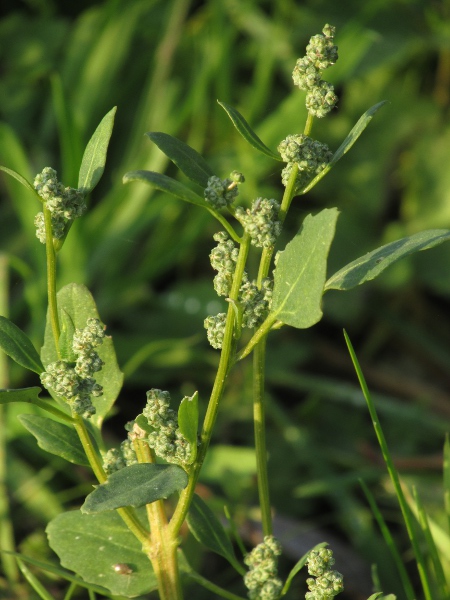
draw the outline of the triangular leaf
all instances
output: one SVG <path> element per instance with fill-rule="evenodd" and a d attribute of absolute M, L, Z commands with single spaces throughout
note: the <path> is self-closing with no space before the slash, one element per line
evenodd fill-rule
<path fill-rule="evenodd" d="M 198 412 L 198 392 L 195 392 L 192 397 L 184 397 L 180 404 L 178 412 L 178 424 L 181 432 L 191 446 L 191 455 L 189 464 L 192 464 L 195 460 L 197 452 Z"/>
<path fill-rule="evenodd" d="M 95 373 L 95 379 L 103 388 L 103 395 L 93 399 L 93 403 L 96 408 L 96 414 L 91 417 L 90 422 L 100 429 L 104 418 L 114 403 L 122 387 L 123 375 L 118 366 L 113 344 L 112 338 L 106 335 L 102 345 L 97 348 L 99 356 L 105 363 L 101 371 Z M 69 284 L 61 289 L 56 296 L 61 319 L 61 311 L 65 310 L 72 320 L 75 328 L 84 328 L 88 318 L 99 318 L 95 302 L 90 292 L 83 284 Z M 41 350 L 42 362 L 47 365 L 58 360 L 50 320 L 48 312 L 44 340 L 44 344 Z"/>
<path fill-rule="evenodd" d="M 352 129 L 336 152 L 334 154 L 331 160 L 323 170 L 302 190 L 302 194 L 306 193 L 316 185 L 331 169 L 342 157 L 346 153 L 347 153 L 357 140 L 372 119 L 374 115 L 387 101 L 383 101 L 373 106 L 364 113 Z"/>
<path fill-rule="evenodd" d="M 166 497 L 186 487 L 188 480 L 186 472 L 181 468 L 175 465 L 145 464 L 136 464 L 121 469 L 111 474 L 106 482 L 98 486 L 92 493 L 88 495 L 81 509 L 83 513 L 92 514 L 127 506 L 140 507 Z"/>
<path fill-rule="evenodd" d="M 187 518 L 188 525 L 195 538 L 202 544 L 214 552 L 222 556 L 241 573 L 242 567 L 237 560 L 231 542 L 219 520 L 203 500 L 195 493 L 192 501 Z"/>
<path fill-rule="evenodd" d="M 18 364 L 27 369 L 39 374 L 43 372 L 44 368 L 38 354 L 30 340 L 22 330 L 4 316 L 0 316 L 0 348 Z"/>
<path fill-rule="evenodd" d="M 7 167 L 0 166 L 0 170 L 6 173 L 15 179 L 19 182 L 26 188 L 34 194 L 35 194 L 38 199 L 42 204 L 43 201 L 31 183 L 16 171 Z"/>
<path fill-rule="evenodd" d="M 90 193 L 95 187 L 99 181 L 104 171 L 106 160 L 107 151 L 114 123 L 114 119 L 116 111 L 116 106 L 107 113 L 98 126 L 88 143 L 85 150 L 79 172 L 78 187 L 86 194 Z"/>
<path fill-rule="evenodd" d="M 163 174 L 151 171 L 141 170 L 129 172 L 123 176 L 123 182 L 126 183 L 133 181 L 140 181 L 149 184 L 154 187 L 189 203 L 194 204 L 203 208 L 206 209 L 208 208 L 204 199 L 189 188 L 183 184 Z"/>
<path fill-rule="evenodd" d="M 419 251 L 429 249 L 442 243 L 450 240 L 450 230 L 441 229 L 423 231 L 390 243 L 383 246 L 366 254 L 345 266 L 336 273 L 326 282 L 325 289 L 348 290 L 373 279 L 383 272 L 386 268 L 404 257 Z"/>
<path fill-rule="evenodd" d="M 142 551 L 141 544 L 129 530 L 116 512 L 112 512 L 95 515 L 83 515 L 78 510 L 60 514 L 48 524 L 47 531 L 50 546 L 60 558 L 62 566 L 75 572 L 88 582 L 106 587 L 111 593 L 128 597 L 135 597 L 157 589 L 157 581 L 148 558 Z M 126 574 L 115 571 L 114 566 L 118 564 L 127 565 L 131 572 Z"/>
<path fill-rule="evenodd" d="M 36 439 L 39 447 L 48 452 L 59 456 L 72 463 L 86 466 L 90 466 L 78 436 L 74 429 L 70 427 L 57 422 L 52 419 L 30 414 L 22 414 L 17 417 L 22 424 Z"/>
<path fill-rule="evenodd" d="M 317 216 L 307 215 L 299 232 L 280 254 L 274 274 L 274 284 L 272 306 L 268 319 L 281 321 L 286 324 L 299 328 L 309 328 L 322 318 L 322 310 L 321 306 L 326 274 L 327 258 L 334 235 L 338 212 L 336 208 L 322 210 Z"/>
<path fill-rule="evenodd" d="M 201 155 L 195 150 L 180 140 L 168 134 L 161 132 L 148 132 L 147 135 L 159 148 L 188 178 L 197 183 L 205 189 L 208 179 L 215 174 Z"/>
<path fill-rule="evenodd" d="M 233 107 L 223 102 L 218 101 L 219 105 L 226 111 L 229 117 L 238 131 L 247 142 L 253 147 L 265 155 L 277 161 L 283 161 L 280 155 L 275 153 L 267 147 L 252 129 L 243 116 Z"/>

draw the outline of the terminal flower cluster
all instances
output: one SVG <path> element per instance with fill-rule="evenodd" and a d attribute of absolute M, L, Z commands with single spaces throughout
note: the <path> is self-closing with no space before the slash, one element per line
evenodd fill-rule
<path fill-rule="evenodd" d="M 302 90 L 307 91 L 306 102 L 306 106 L 310 114 L 319 118 L 323 117 L 334 108 L 338 99 L 331 84 L 323 80 L 321 76 L 322 71 L 334 64 L 338 58 L 338 49 L 333 43 L 335 28 L 329 25 L 325 25 L 323 29 L 323 33 L 312 37 L 306 49 L 306 55 L 298 60 L 295 67 L 292 75 L 294 83 Z"/>
<path fill-rule="evenodd" d="M 307 560 L 308 572 L 312 577 L 307 579 L 307 584 L 310 591 L 306 593 L 305 600 L 331 600 L 344 589 L 343 582 L 343 576 L 338 572 L 331 569 L 335 561 L 331 550 L 326 548 L 319 548 L 321 549 L 311 551 Z"/>
<path fill-rule="evenodd" d="M 102 386 L 96 383 L 93 375 L 102 369 L 103 363 L 95 349 L 102 343 L 105 335 L 103 327 L 98 319 L 89 318 L 85 328 L 76 330 L 73 337 L 72 349 L 77 361 L 73 362 L 61 360 L 48 364 L 45 372 L 41 374 L 40 379 L 45 388 L 52 390 L 68 402 L 73 412 L 87 418 L 95 414 L 95 408 L 92 403 L 91 397 L 101 396 L 103 392 Z"/>
<path fill-rule="evenodd" d="M 282 182 L 286 186 L 289 180 L 293 168 L 296 163 L 298 169 L 298 173 L 295 185 L 295 193 L 300 193 L 314 177 L 320 173 L 327 165 L 330 161 L 333 155 L 328 146 L 303 134 L 290 135 L 279 144 L 278 149 L 282 158 L 287 164 L 282 173 Z"/>
<path fill-rule="evenodd" d="M 36 175 L 33 185 L 37 192 L 44 202 L 51 214 L 52 232 L 53 239 L 61 239 L 64 235 L 67 224 L 84 214 L 86 207 L 84 195 L 80 190 L 65 186 L 58 181 L 56 171 L 50 167 L 45 167 L 42 172 Z M 41 242 L 45 244 L 45 225 L 43 212 L 36 214 L 35 225 L 37 229 L 36 235 Z"/>
<path fill-rule="evenodd" d="M 281 222 L 277 219 L 280 208 L 279 203 L 273 199 L 257 198 L 252 204 L 251 208 L 245 210 L 243 207 L 237 207 L 235 213 L 236 218 L 240 221 L 246 232 L 250 236 L 252 245 L 263 248 L 268 248 L 274 245 L 277 238 L 281 232 L 282 227 Z"/>
<path fill-rule="evenodd" d="M 274 536 L 270 535 L 265 537 L 263 542 L 257 545 L 244 559 L 245 564 L 250 568 L 244 577 L 244 583 L 249 591 L 248 596 L 250 600 L 277 600 L 280 596 L 283 586 L 282 582 L 277 576 L 277 569 L 278 557 L 281 553 L 281 546 Z"/>
<path fill-rule="evenodd" d="M 238 195 L 239 193 L 238 184 L 245 181 L 243 174 L 236 171 L 233 171 L 230 175 L 230 177 L 223 180 L 216 176 L 212 176 L 208 179 L 207 186 L 204 191 L 204 195 L 206 202 L 210 204 L 217 210 L 224 208 L 232 204 Z"/>

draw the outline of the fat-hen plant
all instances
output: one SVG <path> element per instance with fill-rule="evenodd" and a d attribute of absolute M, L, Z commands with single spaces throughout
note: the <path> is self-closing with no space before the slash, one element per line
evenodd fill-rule
<path fill-rule="evenodd" d="M 47 266 L 48 313 L 42 349 L 39 354 L 25 334 L 5 317 L 0 317 L 0 347 L 19 365 L 37 374 L 48 395 L 39 387 L 0 391 L 0 402 L 29 402 L 49 415 L 25 414 L 19 418 L 44 450 L 91 469 L 97 482 L 79 510 L 62 513 L 47 525 L 48 540 L 64 570 L 17 554 L 22 571 L 41 598 L 50 597 L 37 578 L 24 567 L 27 561 L 70 582 L 65 598 L 70 598 L 77 588 L 87 588 L 91 598 L 97 593 L 110 597 L 133 597 L 157 590 L 162 600 L 176 600 L 183 597 L 182 581 L 189 580 L 224 598 L 275 600 L 287 594 L 294 576 L 306 563 L 308 568 L 306 600 L 329 600 L 343 590 L 343 576 L 333 569 L 332 551 L 319 544 L 301 559 L 283 583 L 277 569 L 282 544 L 273 536 L 265 431 L 264 370 L 267 334 L 286 325 L 301 329 L 312 327 L 322 318 L 322 297 L 327 290 L 348 290 L 376 277 L 394 262 L 414 252 L 430 248 L 450 239 L 449 230 L 430 230 L 390 243 L 353 261 L 327 279 L 327 260 L 338 217 L 338 208 L 328 208 L 306 217 L 293 238 L 283 249 L 276 246 L 292 201 L 314 187 L 353 145 L 384 102 L 368 108 L 335 152 L 311 136 L 314 118 L 323 118 L 334 109 L 338 100 L 332 85 L 323 79 L 324 73 L 338 58 L 334 27 L 326 25 L 321 33 L 312 37 L 303 58 L 298 59 L 293 72 L 293 83 L 306 94 L 307 120 L 302 133 L 293 133 L 280 142 L 276 153 L 266 146 L 236 109 L 220 102 L 236 128 L 254 149 L 283 164 L 280 178 L 285 191 L 280 199 L 259 197 L 245 200 L 245 176 L 236 169 L 228 177 L 215 173 L 194 149 L 165 133 L 153 132 L 146 134 L 193 183 L 189 186 L 160 173 L 137 170 L 124 175 L 124 183 L 143 182 L 209 212 L 220 224 L 210 256 L 215 275 L 214 290 L 229 303 L 226 311 L 205 318 L 206 336 L 212 347 L 220 351 L 220 361 L 203 420 L 199 425 L 198 393 L 183 398 L 177 408 L 168 391 L 150 388 L 143 411 L 125 426 L 126 436 L 119 448 L 107 449 L 102 437 L 102 423 L 114 404 L 123 383 L 109 330 L 101 321 L 93 297 L 84 286 L 74 283 L 56 291 L 56 261 L 75 218 L 81 217 L 86 210 L 86 200 L 103 173 L 108 143 L 112 132 L 115 108 L 104 117 L 86 148 L 80 168 L 77 190 L 61 184 L 54 169 L 46 166 L 32 184 L 7 166 L 1 169 L 31 190 L 42 207 L 35 220 L 37 238 L 45 247 Z M 232 367 L 252 353 L 253 357 L 253 413 L 259 499 L 264 540 L 239 559 L 221 522 L 195 491 Z M 183 553 L 180 532 L 185 520 L 197 541 L 226 559 L 242 579 L 241 596 L 225 590 L 192 569 Z M 250 252 L 260 260 L 255 273 L 250 267 Z M 170 513 L 165 499 L 172 495 Z"/>

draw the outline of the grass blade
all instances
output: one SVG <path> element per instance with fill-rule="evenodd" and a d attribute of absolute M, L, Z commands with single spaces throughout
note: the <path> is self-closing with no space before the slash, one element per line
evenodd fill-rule
<path fill-rule="evenodd" d="M 448 527 L 450 531 L 450 443 L 448 434 L 447 434 L 444 446 L 444 458 L 443 473 L 444 495 L 444 504 L 448 522 Z"/>

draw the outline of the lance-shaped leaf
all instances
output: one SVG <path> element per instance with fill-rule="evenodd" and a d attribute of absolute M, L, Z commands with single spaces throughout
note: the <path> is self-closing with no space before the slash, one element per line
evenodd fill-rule
<path fill-rule="evenodd" d="M 112 338 L 106 335 L 101 346 L 96 349 L 104 364 L 101 371 L 95 373 L 95 379 L 103 388 L 103 395 L 92 400 L 97 412 L 91 417 L 90 422 L 100 429 L 104 418 L 114 403 L 120 391 L 123 380 L 123 375 L 118 366 Z M 95 318 L 100 319 L 94 299 L 89 291 L 83 284 L 69 284 L 61 289 L 56 296 L 61 319 L 62 310 L 66 312 L 70 317 L 75 328 L 80 329 L 85 328 L 88 318 Z M 47 365 L 58 360 L 50 319 L 48 312 L 44 340 L 44 344 L 41 351 L 42 362 Z"/>
<path fill-rule="evenodd" d="M 126 183 L 133 181 L 140 181 L 149 184 L 153 187 L 166 192 L 180 199 L 189 203 L 194 204 L 203 208 L 207 208 L 204 199 L 189 188 L 183 184 L 163 174 L 151 171 L 142 170 L 130 171 L 123 176 L 123 182 Z"/>
<path fill-rule="evenodd" d="M 283 161 L 280 155 L 275 153 L 267 147 L 252 129 L 243 116 L 233 107 L 225 103 L 218 101 L 219 105 L 225 110 L 235 127 L 245 140 L 253 147 L 265 155 L 277 161 Z"/>
<path fill-rule="evenodd" d="M 207 180 L 215 174 L 201 155 L 195 150 L 185 143 L 170 135 L 162 132 L 148 132 L 147 135 L 172 162 L 190 179 L 198 184 L 204 189 L 207 185 Z"/>
<path fill-rule="evenodd" d="M 4 404 L 14 402 L 20 402 L 31 403 L 36 402 L 39 398 L 39 394 L 42 390 L 38 387 L 29 387 L 31 388 L 11 389 L 4 389 L 0 390 L 0 404 Z"/>
<path fill-rule="evenodd" d="M 274 273 L 274 286 L 271 312 L 268 317 L 272 322 L 279 320 L 286 324 L 299 328 L 309 328 L 322 318 L 322 298 L 326 276 L 327 259 L 330 246 L 334 236 L 338 212 L 336 208 L 322 210 L 317 216 L 307 215 L 299 232 L 279 256 L 276 269 Z"/>
<path fill-rule="evenodd" d="M 362 133 L 372 119 L 375 114 L 387 101 L 383 101 L 373 106 L 364 113 L 352 129 L 336 152 L 334 154 L 331 160 L 327 165 L 301 192 L 303 194 L 307 192 L 319 182 L 342 157 L 346 153 L 348 152 Z"/>
<path fill-rule="evenodd" d="M 168 496 L 186 487 L 188 480 L 186 472 L 181 468 L 175 465 L 145 464 L 136 464 L 121 469 L 111 474 L 106 482 L 98 486 L 92 493 L 88 495 L 80 510 L 84 513 L 92 514 L 127 506 L 140 507 Z"/>
<path fill-rule="evenodd" d="M 195 461 L 197 450 L 198 414 L 198 392 L 195 392 L 192 397 L 184 397 L 180 404 L 178 412 L 178 424 L 181 432 L 189 443 L 191 448 L 191 455 L 189 464 L 191 464 Z"/>
<path fill-rule="evenodd" d="M 106 160 L 107 151 L 112 132 L 116 110 L 116 106 L 107 113 L 98 126 L 88 143 L 85 150 L 79 172 L 78 187 L 86 194 L 90 193 L 95 187 L 99 181 L 104 171 Z"/>
<path fill-rule="evenodd" d="M 231 543 L 221 523 L 212 511 L 202 499 L 196 493 L 192 501 L 187 518 L 188 525 L 195 538 L 202 544 L 214 552 L 222 556 L 242 574 L 242 567 L 237 560 Z"/>
<path fill-rule="evenodd" d="M 34 194 L 41 203 L 43 202 L 42 198 L 39 195 L 31 183 L 24 177 L 14 170 L 4 166 L 0 166 L 0 170 L 6 173 L 15 179 L 19 182 L 26 188 Z"/>
<path fill-rule="evenodd" d="M 142 551 L 142 545 L 129 530 L 116 512 L 110 512 L 97 515 L 84 515 L 78 511 L 71 511 L 59 515 L 49 523 L 46 529 L 50 546 L 59 557 L 62 566 L 77 573 L 87 582 L 105 587 L 113 594 L 134 597 L 149 593 L 157 588 L 157 581 L 148 558 Z M 126 565 L 131 572 L 126 574 L 118 572 L 113 567 L 118 564 Z"/>
<path fill-rule="evenodd" d="M 368 253 L 345 266 L 336 273 L 326 282 L 325 289 L 348 290 L 373 279 L 379 275 L 388 267 L 399 260 L 407 256 L 416 252 L 432 248 L 442 243 L 450 240 L 450 230 L 441 229 L 423 231 L 390 243 Z"/>
<path fill-rule="evenodd" d="M 39 374 L 43 372 L 44 368 L 37 352 L 30 340 L 22 330 L 4 316 L 0 316 L 0 348 L 17 363 L 23 367 Z"/>
<path fill-rule="evenodd" d="M 48 418 L 30 414 L 22 414 L 17 417 L 22 424 L 36 439 L 39 447 L 48 452 L 59 456 L 72 463 L 86 466 L 90 466 L 78 436 L 74 429 Z"/>
<path fill-rule="evenodd" d="M 61 309 L 60 335 L 58 343 L 62 359 L 71 362 L 76 362 L 76 355 L 73 349 L 73 338 L 75 331 L 75 326 L 69 314 L 63 309 Z"/>

